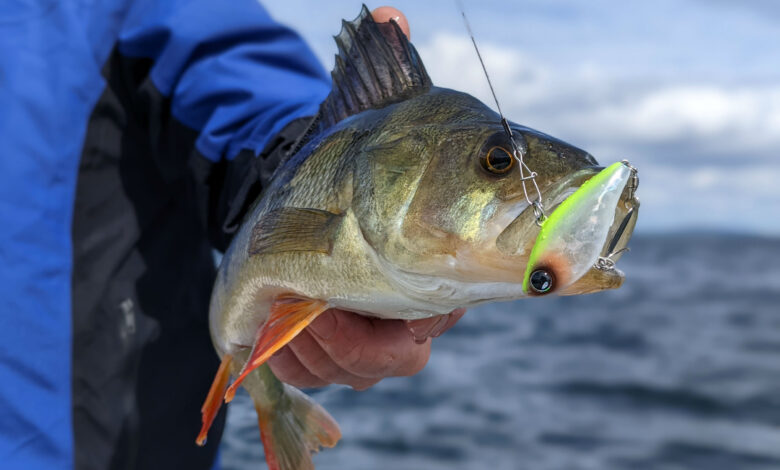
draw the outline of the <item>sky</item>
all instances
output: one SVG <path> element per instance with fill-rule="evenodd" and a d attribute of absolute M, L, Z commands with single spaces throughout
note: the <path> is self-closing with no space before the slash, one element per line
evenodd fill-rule
<path fill-rule="evenodd" d="M 462 0 L 506 116 L 512 121 L 540 130 L 589 151 L 603 165 L 626 158 L 639 169 L 641 207 L 637 233 L 704 230 L 780 235 L 780 2 L 772 0 L 656 0 L 652 2 L 557 0 Z M 397 0 L 391 4 L 404 11 L 410 23 L 412 39 L 435 85 L 468 92 L 495 109 L 487 84 L 454 1 Z M 342 18 L 352 19 L 359 13 L 361 1 L 272 0 L 263 3 L 273 16 L 301 33 L 329 71 L 337 48 L 331 37 L 339 32 Z"/>

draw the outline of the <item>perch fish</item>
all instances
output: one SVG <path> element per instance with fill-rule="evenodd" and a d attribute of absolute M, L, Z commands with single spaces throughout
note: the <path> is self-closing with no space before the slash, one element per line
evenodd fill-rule
<path fill-rule="evenodd" d="M 297 146 L 278 167 L 270 183 L 248 214 L 223 258 L 212 293 L 210 315 L 211 338 L 222 362 L 203 408 L 203 427 L 196 441 L 201 444 L 223 400 L 230 401 L 239 385 L 245 387 L 254 401 L 269 469 L 287 470 L 313 469 L 311 454 L 323 446 L 334 446 L 341 436 L 337 423 L 326 411 L 297 389 L 279 381 L 265 362 L 325 310 L 336 307 L 372 317 L 411 320 L 446 314 L 459 307 L 551 294 L 573 295 L 620 287 L 624 276 L 615 266 L 633 231 L 638 210 L 636 169 L 620 161 L 603 169 L 589 153 L 530 128 L 508 122 L 511 133 L 503 126 L 499 114 L 468 94 L 433 86 L 416 51 L 395 23 L 375 23 L 366 7 L 353 22 L 344 22 L 338 37 L 332 90 Z M 528 199 L 513 148 L 521 149 L 524 164 L 533 169 L 548 216 L 540 221 Z"/>

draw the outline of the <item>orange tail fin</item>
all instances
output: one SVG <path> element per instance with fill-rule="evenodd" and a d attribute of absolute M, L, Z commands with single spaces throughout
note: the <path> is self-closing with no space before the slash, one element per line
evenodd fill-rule
<path fill-rule="evenodd" d="M 274 406 L 263 405 L 255 401 L 261 437 L 269 470 L 313 470 L 312 454 L 316 452 L 322 447 L 334 447 L 341 436 L 337 423 L 325 410 L 300 391 L 287 385 L 283 385 L 285 394 L 287 398 Z"/>
<path fill-rule="evenodd" d="M 197 445 L 201 446 L 205 445 L 208 431 L 221 406 L 224 392 L 227 387 L 230 375 L 230 364 L 232 360 L 232 356 L 226 354 L 223 358 L 201 410 L 202 416 L 202 427 L 196 439 Z"/>
<path fill-rule="evenodd" d="M 247 375 L 254 369 L 266 362 L 268 358 L 290 341 L 316 318 L 320 314 L 328 308 L 327 303 L 320 300 L 302 299 L 289 296 L 281 296 L 275 300 L 271 307 L 270 315 L 265 323 L 259 330 L 249 359 L 245 364 L 238 377 L 227 389 L 224 400 L 229 403 L 233 398 L 238 387 Z"/>

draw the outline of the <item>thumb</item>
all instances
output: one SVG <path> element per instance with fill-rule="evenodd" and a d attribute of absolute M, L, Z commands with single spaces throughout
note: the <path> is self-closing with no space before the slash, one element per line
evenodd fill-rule
<path fill-rule="evenodd" d="M 404 14 L 399 10 L 393 7 L 387 6 L 383 6 L 377 8 L 372 11 L 372 16 L 375 22 L 380 23 L 388 22 L 392 20 L 396 22 L 408 39 L 410 39 L 410 30 L 408 22 Z"/>

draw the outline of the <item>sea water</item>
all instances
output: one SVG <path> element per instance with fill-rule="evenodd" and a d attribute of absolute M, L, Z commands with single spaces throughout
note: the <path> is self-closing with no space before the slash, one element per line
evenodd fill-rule
<path fill-rule="evenodd" d="M 780 240 L 738 236 L 670 235 L 635 238 L 619 266 L 628 276 L 620 290 L 579 297 L 533 299 L 474 308 L 450 331 L 433 341 L 433 352 L 427 368 L 415 377 L 386 379 L 364 393 L 336 385 L 310 393 L 339 421 L 344 436 L 336 448 L 324 450 L 314 458 L 318 470 L 462 469 L 595 470 L 625 469 L 780 470 Z M 254 409 L 244 392 L 230 406 L 222 450 L 223 468 L 230 470 L 265 468 Z"/>

